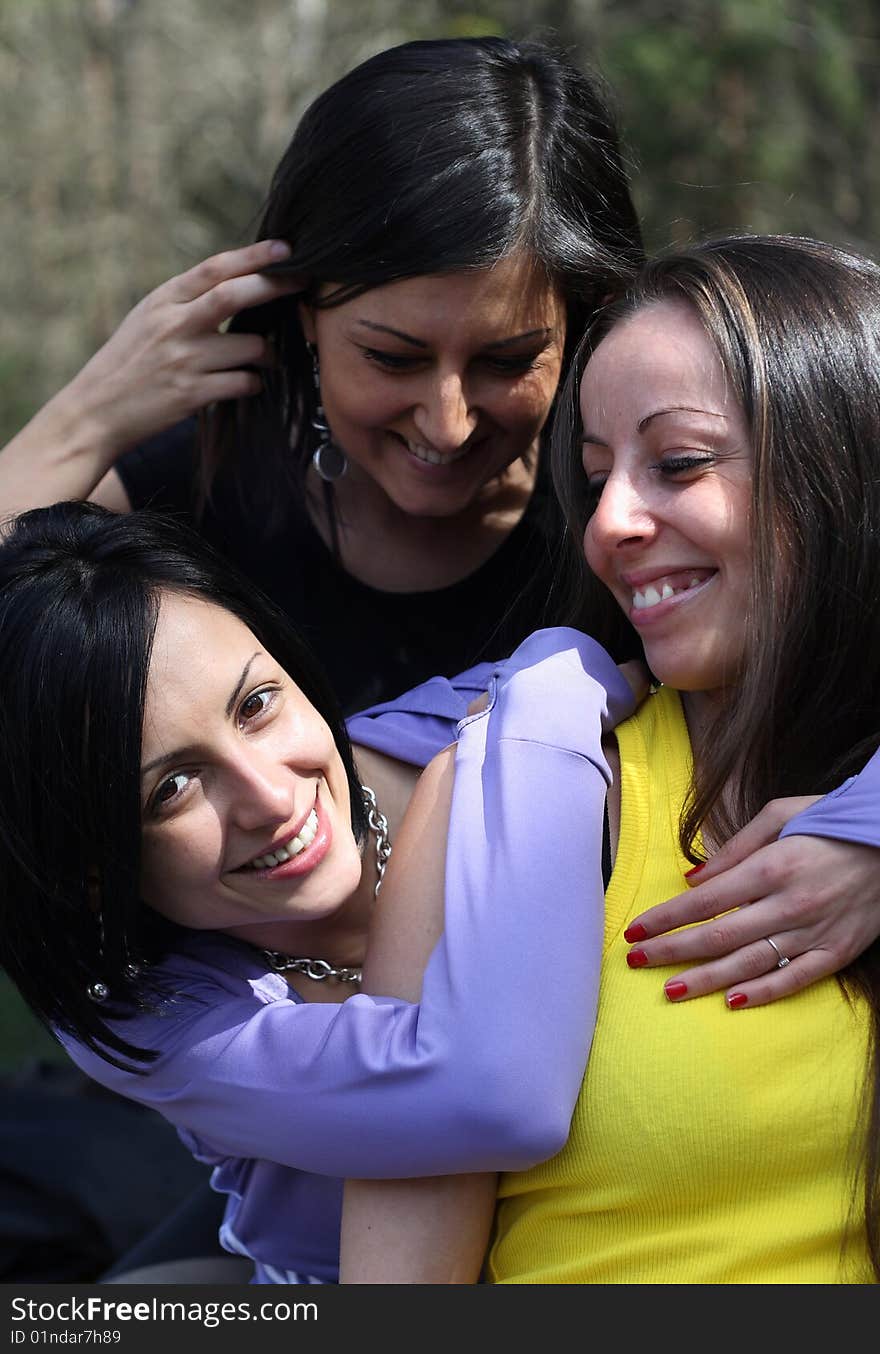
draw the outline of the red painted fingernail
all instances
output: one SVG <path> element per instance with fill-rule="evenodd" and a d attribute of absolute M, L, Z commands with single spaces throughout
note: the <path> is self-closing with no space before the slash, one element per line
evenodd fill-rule
<path fill-rule="evenodd" d="M 634 949 L 627 953 L 626 958 L 626 962 L 630 968 L 639 968 L 648 964 L 648 957 L 644 951 L 640 949 Z"/>
<path fill-rule="evenodd" d="M 706 862 L 700 862 L 684 873 L 684 879 L 690 879 L 705 867 Z"/>
<path fill-rule="evenodd" d="M 664 986 L 664 991 L 668 999 L 673 1000 L 677 1000 L 687 994 L 688 989 L 686 983 L 682 981 L 669 981 Z"/>
<path fill-rule="evenodd" d="M 634 943 L 646 939 L 648 934 L 646 928 L 640 923 L 634 923 L 627 928 L 623 934 L 624 939 L 629 943 Z"/>
<path fill-rule="evenodd" d="M 740 992 L 736 992 L 729 995 L 727 999 L 727 1005 L 731 1010 L 745 1006 L 748 1002 L 748 998 L 747 994 Z"/>

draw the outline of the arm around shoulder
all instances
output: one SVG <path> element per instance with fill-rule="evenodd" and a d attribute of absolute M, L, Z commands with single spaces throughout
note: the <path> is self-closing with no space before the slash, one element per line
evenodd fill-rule
<path fill-rule="evenodd" d="M 880 749 L 872 756 L 860 773 L 788 821 L 781 831 L 779 836 L 802 835 L 826 837 L 868 846 L 880 847 Z"/>

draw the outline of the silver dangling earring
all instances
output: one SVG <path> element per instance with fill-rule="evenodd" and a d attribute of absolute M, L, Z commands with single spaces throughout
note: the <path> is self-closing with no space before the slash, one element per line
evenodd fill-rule
<path fill-rule="evenodd" d="M 312 463 L 318 475 L 326 482 L 331 483 L 339 479 L 346 473 L 348 462 L 344 452 L 332 442 L 332 436 L 321 401 L 319 360 L 316 345 L 307 344 L 312 359 L 313 377 L 316 394 L 316 412 L 310 423 L 318 436 L 318 445 L 312 455 Z"/>

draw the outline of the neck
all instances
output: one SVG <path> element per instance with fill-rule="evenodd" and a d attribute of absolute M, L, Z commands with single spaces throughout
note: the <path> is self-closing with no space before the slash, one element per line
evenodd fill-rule
<path fill-rule="evenodd" d="M 290 956 L 307 956 L 320 958 L 335 966 L 361 967 L 365 956 L 370 913 L 350 916 L 346 907 L 331 917 L 313 921 L 287 921 L 251 925 L 227 929 L 229 934 L 250 944 L 261 950 L 277 951 Z"/>
<path fill-rule="evenodd" d="M 384 591 L 402 593 L 434 590 L 450 586 L 473 573 L 496 551 L 524 515 L 536 480 L 537 451 L 530 468 L 520 459 L 487 484 L 463 510 L 447 516 L 416 516 L 401 509 L 367 473 L 351 462 L 348 473 L 335 484 L 340 550 L 344 569 L 361 582 Z M 330 545 L 330 528 L 324 512 L 323 495 L 310 468 L 308 507 L 314 525 L 326 544 Z"/>
<path fill-rule="evenodd" d="M 723 690 L 709 691 L 679 692 L 691 742 L 696 745 L 709 726 L 723 709 L 729 693 Z"/>

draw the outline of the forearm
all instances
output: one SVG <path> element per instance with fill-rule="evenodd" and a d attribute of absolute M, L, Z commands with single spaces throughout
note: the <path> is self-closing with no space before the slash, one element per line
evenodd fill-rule
<path fill-rule="evenodd" d="M 535 637 L 517 653 L 526 667 L 501 672 L 493 693 L 495 707 L 464 722 L 455 754 L 455 784 L 452 798 L 449 758 L 425 772 L 395 850 L 368 951 L 364 982 L 369 989 L 418 999 L 424 957 L 434 947 L 421 990 L 420 1036 L 434 1045 L 447 1075 L 437 1079 L 423 1107 L 426 1133 L 436 1144 L 432 1172 L 512 1168 L 552 1155 L 564 1142 L 588 1052 L 595 1010 L 604 908 L 600 861 L 603 809 L 609 773 L 600 749 L 608 702 L 605 684 L 619 696 L 617 671 L 586 637 L 562 631 Z M 601 683 L 592 677 L 588 665 L 595 664 Z"/>
<path fill-rule="evenodd" d="M 601 733 L 595 686 L 565 653 L 551 657 L 552 681 L 539 680 L 528 669 L 489 693 L 496 705 L 464 724 L 453 768 L 449 754 L 428 768 L 398 842 L 393 890 L 372 934 L 364 980 L 375 989 L 418 998 L 421 964 L 442 926 L 442 934 L 425 976 L 422 1006 L 430 1004 L 432 987 L 447 973 L 456 1004 L 451 1006 L 446 1038 L 471 1042 L 470 1068 L 464 1055 L 459 1082 L 467 1088 L 475 1124 L 482 1116 L 488 1156 L 516 1125 L 549 1123 L 559 1141 L 544 1143 L 544 1156 L 563 1142 L 589 1048 L 601 945 L 602 888 L 597 867 L 605 784 L 596 740 L 589 763 L 583 756 Z M 496 1175 L 472 1174 L 405 1181 L 347 1181 L 343 1213 L 340 1282 L 351 1284 L 475 1283 L 479 1280 L 494 1212 Z M 535 1105 L 556 1110 L 543 1121 Z"/>
<path fill-rule="evenodd" d="M 274 364 L 274 358 L 262 336 L 224 331 L 228 320 L 239 312 L 301 290 L 302 279 L 292 276 L 266 276 L 261 270 L 289 254 L 289 247 L 280 241 L 262 241 L 254 245 L 216 255 L 160 285 L 135 306 L 85 366 L 0 453 L 0 516 L 69 498 L 88 498 L 122 453 L 216 402 L 253 396 L 263 388 L 260 369 Z M 114 489 L 106 505 L 116 507 L 119 490 Z"/>
<path fill-rule="evenodd" d="M 801 835 L 825 837 L 880 848 L 880 751 L 876 751 L 858 776 L 852 778 L 801 813 L 791 818 L 781 831 L 780 836 Z"/>
<path fill-rule="evenodd" d="M 496 1177 L 493 1173 L 399 1181 L 346 1181 L 341 1238 L 340 1284 L 474 1284 L 479 1280 L 493 1218 L 496 1193 Z"/>
<path fill-rule="evenodd" d="M 66 499 L 87 499 L 114 462 L 119 451 L 101 418 L 100 410 L 90 402 L 85 385 L 80 379 L 75 379 L 37 412 L 29 422 L 0 452 L 0 517 L 5 518 L 31 508 L 43 506 Z"/>

